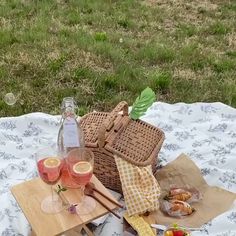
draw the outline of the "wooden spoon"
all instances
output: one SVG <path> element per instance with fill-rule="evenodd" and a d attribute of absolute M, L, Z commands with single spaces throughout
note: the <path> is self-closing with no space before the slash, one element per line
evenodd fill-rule
<path fill-rule="evenodd" d="M 86 186 L 84 191 L 85 195 L 89 196 L 93 198 L 98 201 L 101 205 L 114 215 L 118 218 L 120 219 L 121 217 L 116 213 L 112 210 L 104 203 L 97 197 L 96 196 L 94 193 L 93 189 L 90 187 Z"/>
<path fill-rule="evenodd" d="M 97 192 L 105 198 L 114 204 L 121 208 L 123 208 L 123 205 L 112 199 L 96 188 L 94 183 L 90 182 L 86 185 L 86 188 L 93 190 L 91 191 L 95 191 Z"/>

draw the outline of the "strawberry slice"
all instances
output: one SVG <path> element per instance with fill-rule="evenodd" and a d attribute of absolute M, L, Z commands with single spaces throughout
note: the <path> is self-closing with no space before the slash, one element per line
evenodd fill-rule
<path fill-rule="evenodd" d="M 173 232 L 173 236 L 184 236 L 185 234 L 185 232 L 181 230 L 174 230 Z"/>

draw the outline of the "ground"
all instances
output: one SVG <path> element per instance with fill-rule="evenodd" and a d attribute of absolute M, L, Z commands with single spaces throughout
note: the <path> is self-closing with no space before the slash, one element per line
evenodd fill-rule
<path fill-rule="evenodd" d="M 211 102 L 220 101 L 236 108 L 236 2 L 232 0 L 132 0 L 56 0 L 52 1 L 44 0 L 0 0 L 0 77 L 1 85 L 0 116 L 12 116 L 39 111 L 54 114 L 60 114 L 60 103 L 65 96 L 74 96 L 78 104 L 80 115 L 92 110 L 111 110 L 120 100 L 126 100 L 131 106 L 135 99 L 144 88 L 148 86 L 154 90 L 159 101 L 172 103 L 177 102 Z M 7 105 L 3 99 L 4 95 L 9 92 L 13 92 L 18 97 L 16 103 L 12 106 Z"/>

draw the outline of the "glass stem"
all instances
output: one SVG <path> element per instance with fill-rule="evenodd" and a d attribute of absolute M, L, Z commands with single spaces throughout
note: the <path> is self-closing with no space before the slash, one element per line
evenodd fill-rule
<path fill-rule="evenodd" d="M 84 200 L 85 194 L 84 195 L 85 186 L 81 186 L 80 189 L 81 187 L 81 202 L 85 201 Z"/>
<path fill-rule="evenodd" d="M 53 185 L 51 185 L 51 191 L 52 203 L 54 200 L 54 194 Z"/>

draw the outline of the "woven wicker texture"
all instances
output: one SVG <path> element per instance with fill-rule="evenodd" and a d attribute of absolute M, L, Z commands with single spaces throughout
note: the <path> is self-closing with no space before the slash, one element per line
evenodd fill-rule
<path fill-rule="evenodd" d="M 94 164 L 95 170 L 94 168 L 94 173 L 105 186 L 116 191 L 121 192 L 122 192 L 122 189 L 120 180 L 119 173 L 116 166 L 115 160 L 112 154 L 105 154 L 101 152 L 97 151 L 94 150 L 95 161 Z"/>
<path fill-rule="evenodd" d="M 107 187 L 122 193 L 119 175 L 114 158 L 114 154 L 135 165 L 140 166 L 144 166 L 151 165 L 153 172 L 156 170 L 157 156 L 164 140 L 164 133 L 159 129 L 143 121 L 130 119 L 128 115 L 128 104 L 125 102 L 120 102 L 111 113 L 95 112 L 85 115 L 81 120 L 81 125 L 84 131 L 85 145 L 93 150 L 95 157 L 94 173 L 103 184 Z"/>
<path fill-rule="evenodd" d="M 83 129 L 84 133 L 84 137 L 86 145 L 95 146 L 95 147 L 97 146 L 98 136 L 98 132 L 105 119 L 106 119 L 109 113 L 101 112 L 92 112 L 94 113 L 90 113 L 82 118 L 81 121 L 81 125 Z"/>
<path fill-rule="evenodd" d="M 120 134 L 116 136 L 115 140 L 111 143 L 109 143 L 104 147 L 108 150 L 122 157 L 129 162 L 138 166 L 145 166 L 153 163 L 152 162 L 154 157 L 152 153 L 160 141 L 162 144 L 163 132 L 156 128 L 140 120 L 136 121 L 130 120 L 126 128 Z M 154 155 L 156 154 L 158 153 L 154 153 Z"/>

